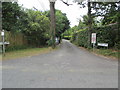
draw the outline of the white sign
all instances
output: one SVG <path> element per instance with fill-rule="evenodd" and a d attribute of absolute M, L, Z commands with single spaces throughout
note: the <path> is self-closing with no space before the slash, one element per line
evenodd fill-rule
<path fill-rule="evenodd" d="M 2 30 L 1 35 L 2 36 L 4 36 L 4 32 Z"/>
<path fill-rule="evenodd" d="M 101 46 L 108 47 L 108 43 L 98 43 L 98 46 Z"/>
<path fill-rule="evenodd" d="M 92 33 L 91 42 L 92 43 L 94 43 L 95 45 L 96 41 L 96 33 Z"/>
<path fill-rule="evenodd" d="M 8 42 L 4 42 L 4 44 L 11 44 Z M 0 45 L 3 45 L 3 42 L 0 42 Z"/>

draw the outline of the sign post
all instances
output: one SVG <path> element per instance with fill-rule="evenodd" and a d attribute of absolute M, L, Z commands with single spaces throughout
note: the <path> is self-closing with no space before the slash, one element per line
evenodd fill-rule
<path fill-rule="evenodd" d="M 96 43 L 96 33 L 92 33 L 91 42 L 93 45 L 93 51 Z"/>
<path fill-rule="evenodd" d="M 108 50 L 108 43 L 98 43 L 98 46 L 107 47 Z"/>
<path fill-rule="evenodd" d="M 5 45 L 4 40 L 5 42 L 4 37 L 4 30 L 2 30 L 1 33 L 3 45 L 2 46 L 2 52 L 5 57 Z"/>

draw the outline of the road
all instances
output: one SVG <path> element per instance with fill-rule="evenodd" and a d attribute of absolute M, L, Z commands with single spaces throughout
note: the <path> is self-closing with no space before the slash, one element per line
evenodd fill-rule
<path fill-rule="evenodd" d="M 118 61 L 98 56 L 95 55 L 85 50 L 79 48 L 72 44 L 68 41 L 67 40 L 63 40 L 62 44 L 60 45 L 60 49 L 56 50 L 49 53 L 35 56 L 29 57 L 24 58 L 15 60 L 7 60 L 2 62 L 2 84 L 3 88 L 118 88 Z"/>

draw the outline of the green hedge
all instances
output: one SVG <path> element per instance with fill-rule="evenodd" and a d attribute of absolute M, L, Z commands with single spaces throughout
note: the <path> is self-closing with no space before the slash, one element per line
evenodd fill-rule
<path fill-rule="evenodd" d="M 116 24 L 114 25 L 112 25 L 100 27 L 95 27 L 92 29 L 92 33 L 96 33 L 97 35 L 97 42 L 102 43 L 108 43 L 109 44 L 109 48 L 119 48 L 120 50 L 120 39 L 117 37 L 120 36 L 120 33 L 118 33 L 118 25 Z M 83 29 L 81 30 L 80 30 L 76 33 L 73 34 L 71 40 L 71 41 L 80 46 L 84 47 L 88 47 L 88 30 L 87 29 Z"/>
<path fill-rule="evenodd" d="M 119 41 L 120 41 L 118 37 L 118 28 L 117 24 L 115 25 L 107 26 L 94 28 L 94 32 L 97 33 L 97 42 L 102 43 L 108 43 L 110 48 L 114 48 L 112 47 L 116 48 L 118 48 L 114 46 L 116 46 L 116 43 L 117 45 Z"/>
<path fill-rule="evenodd" d="M 6 47 L 6 51 L 9 52 L 10 51 L 14 51 L 24 49 L 30 48 L 30 47 L 23 45 L 14 45 L 16 46 L 12 46 Z"/>

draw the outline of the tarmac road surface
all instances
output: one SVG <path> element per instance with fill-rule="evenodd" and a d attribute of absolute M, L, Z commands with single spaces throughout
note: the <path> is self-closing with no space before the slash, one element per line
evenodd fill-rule
<path fill-rule="evenodd" d="M 85 50 L 81 49 L 80 49 L 66 40 L 63 40 L 62 44 L 61 44 L 59 49 L 55 51 L 53 51 L 49 53 L 25 58 L 13 60 L 7 60 L 2 62 L 2 69 L 0 66 L 0 70 L 2 70 L 2 87 L 5 88 L 118 88 L 118 61 L 98 56 L 95 55 Z"/>

